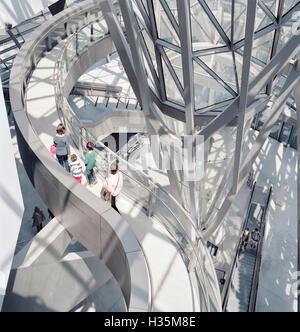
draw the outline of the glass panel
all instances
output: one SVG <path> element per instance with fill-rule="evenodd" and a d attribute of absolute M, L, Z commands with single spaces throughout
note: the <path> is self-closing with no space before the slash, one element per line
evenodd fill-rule
<path fill-rule="evenodd" d="M 277 49 L 277 53 L 281 50 L 284 45 L 293 37 L 292 29 L 291 26 L 282 26 L 280 32 L 280 36 L 278 45 Z"/>
<path fill-rule="evenodd" d="M 215 17 L 219 23 L 222 27 L 228 38 L 229 37 L 230 39 L 231 33 L 231 23 L 232 13 L 231 15 L 232 7 L 232 0 L 209 0 L 211 1 L 207 1 L 207 4 L 210 8 Z M 219 43 L 222 43 L 222 39 L 220 39 Z"/>
<path fill-rule="evenodd" d="M 164 48 L 165 51 L 172 66 L 180 82 L 182 87 L 184 86 L 183 72 L 182 69 L 182 58 L 181 54 L 178 53 L 173 51 L 166 48 Z"/>
<path fill-rule="evenodd" d="M 272 21 L 258 5 L 257 8 L 256 14 L 255 27 L 255 31 L 258 31 L 267 26 L 273 23 Z"/>
<path fill-rule="evenodd" d="M 235 75 L 234 66 L 232 55 L 231 53 L 223 53 L 221 54 L 216 54 L 199 57 L 207 66 L 211 69 L 235 91 L 237 90 Z"/>
<path fill-rule="evenodd" d="M 271 10 L 275 17 L 276 16 L 277 18 L 278 10 L 279 0 L 264 0 L 265 5 Z"/>
<path fill-rule="evenodd" d="M 193 49 L 194 51 L 224 46 L 225 42 L 221 38 L 219 33 L 204 11 L 198 0 L 192 0 L 190 5 L 192 33 Z"/>
<path fill-rule="evenodd" d="M 93 23 L 93 36 L 94 40 L 97 40 L 102 38 L 108 31 L 107 25 L 105 20 L 103 20 Z"/>
<path fill-rule="evenodd" d="M 75 38 L 72 38 L 72 39 L 69 43 L 66 49 L 66 56 L 65 60 L 67 65 L 67 69 L 66 72 L 68 72 L 69 68 L 73 61 L 75 61 L 77 59 L 76 46 L 76 42 Z"/>
<path fill-rule="evenodd" d="M 147 0 L 142 0 L 142 4 L 147 15 L 149 16 L 148 8 L 147 4 Z"/>
<path fill-rule="evenodd" d="M 286 13 L 293 7 L 297 4 L 299 0 L 285 0 L 284 3 L 283 13 L 285 14 Z"/>
<path fill-rule="evenodd" d="M 255 40 L 254 41 L 253 47 L 252 56 L 266 63 L 270 60 L 273 43 L 274 34 L 275 32 L 273 31 Z"/>
<path fill-rule="evenodd" d="M 155 47 L 153 41 L 150 37 L 146 31 L 147 30 L 142 30 L 142 35 L 149 54 L 152 60 L 152 62 L 155 68 L 157 75 L 158 75 L 157 63 L 156 60 Z"/>
<path fill-rule="evenodd" d="M 228 91 L 213 78 L 194 60 L 194 77 L 195 101 L 196 109 L 200 109 L 212 105 L 228 100 L 232 99 L 233 97 Z"/>
<path fill-rule="evenodd" d="M 247 6 L 247 0 L 241 0 L 239 1 L 235 1 L 234 21 L 234 43 L 244 39 L 245 35 L 246 18 Z"/>
<path fill-rule="evenodd" d="M 165 62 L 163 58 L 162 61 L 163 67 L 165 82 L 166 82 L 165 87 L 166 89 L 167 99 L 176 103 L 182 104 L 183 106 L 184 102 L 183 98 L 182 96 Z"/>
<path fill-rule="evenodd" d="M 166 2 L 168 5 L 173 15 L 177 22 L 177 23 L 179 22 L 178 19 L 178 12 L 177 7 L 176 0 L 166 0 Z"/>
<path fill-rule="evenodd" d="M 279 135 L 279 131 L 281 127 L 282 122 L 281 120 L 277 120 L 275 124 L 272 129 L 271 134 L 270 132 L 270 137 L 271 137 L 277 140 Z"/>
<path fill-rule="evenodd" d="M 156 20 L 157 29 L 159 38 L 167 41 L 175 45 L 179 46 L 180 44 L 179 38 L 170 21 L 159 0 L 154 0 L 153 3 Z"/>
<path fill-rule="evenodd" d="M 236 66 L 239 82 L 240 85 L 241 83 L 242 76 L 243 60 L 243 56 L 244 55 L 239 54 L 241 53 L 235 52 Z M 249 77 L 250 82 L 262 71 L 263 67 L 251 61 L 250 68 L 250 79 Z M 244 50 L 244 48 L 243 46 L 240 50 L 242 54 L 243 54 Z"/>
<path fill-rule="evenodd" d="M 291 144 L 290 144 L 292 148 L 297 149 L 297 131 L 295 130 L 294 134 L 291 140 Z"/>
<path fill-rule="evenodd" d="M 77 50 L 79 54 L 83 52 L 86 48 L 87 50 L 88 45 L 91 41 L 91 31 L 90 26 L 88 26 L 84 28 L 78 33 L 78 50 Z"/>
<path fill-rule="evenodd" d="M 282 130 L 280 134 L 279 141 L 283 143 L 287 143 L 291 133 L 292 125 L 289 123 L 285 122 Z"/>

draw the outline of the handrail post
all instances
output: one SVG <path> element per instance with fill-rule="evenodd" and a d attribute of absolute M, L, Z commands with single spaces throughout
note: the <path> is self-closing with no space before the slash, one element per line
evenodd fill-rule
<path fill-rule="evenodd" d="M 84 128 L 82 127 L 78 128 L 80 129 L 80 133 L 79 144 L 79 151 L 80 155 L 83 155 L 83 134 Z"/>
<path fill-rule="evenodd" d="M 97 107 L 98 102 L 99 98 L 99 97 L 98 95 L 94 106 L 95 107 Z"/>
<path fill-rule="evenodd" d="M 154 198 L 153 194 L 156 188 L 154 184 L 155 183 L 150 182 L 149 185 L 150 183 L 150 189 L 149 193 L 148 204 L 147 215 L 149 218 L 152 217 L 152 213 L 153 209 Z"/>

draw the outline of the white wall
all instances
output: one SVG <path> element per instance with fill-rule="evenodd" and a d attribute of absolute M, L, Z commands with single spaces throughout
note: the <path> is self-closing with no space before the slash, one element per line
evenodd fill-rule
<path fill-rule="evenodd" d="M 24 207 L 18 175 L 13 150 L 3 94 L 2 85 L 0 79 L 0 152 L 1 156 L 0 169 L 0 310 L 1 312 L 2 301 L 4 296 L 13 258 L 18 236 L 24 211 Z"/>
<path fill-rule="evenodd" d="M 3 22 L 10 22 L 13 26 L 21 22 L 34 16 L 40 12 L 51 4 L 58 0 L 0 0 L 0 29 L 4 28 Z M 67 5 L 75 0 L 66 0 Z"/>

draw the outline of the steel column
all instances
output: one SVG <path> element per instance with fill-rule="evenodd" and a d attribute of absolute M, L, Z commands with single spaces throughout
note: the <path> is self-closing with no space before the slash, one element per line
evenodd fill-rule
<path fill-rule="evenodd" d="M 237 189 L 238 183 L 238 177 L 240 166 L 241 156 L 244 134 L 245 116 L 247 105 L 249 83 L 250 71 L 251 58 L 253 45 L 253 39 L 255 27 L 256 10 L 257 4 L 257 0 L 248 0 L 247 12 L 247 16 L 245 38 L 245 46 L 243 62 L 242 74 L 241 89 L 239 103 L 238 125 L 237 129 L 236 142 L 235 156 L 233 174 L 233 178 L 232 193 L 235 194 Z"/>

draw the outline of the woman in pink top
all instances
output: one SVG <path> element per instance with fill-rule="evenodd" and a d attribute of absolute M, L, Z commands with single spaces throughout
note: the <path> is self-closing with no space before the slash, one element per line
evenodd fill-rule
<path fill-rule="evenodd" d="M 112 168 L 111 173 L 106 180 L 107 184 L 107 188 L 108 190 L 111 194 L 111 205 L 120 215 L 120 213 L 117 207 L 116 206 L 116 199 L 117 197 L 120 193 L 122 189 L 123 183 L 123 177 L 122 173 L 118 170 L 118 166 L 117 164 Z"/>

